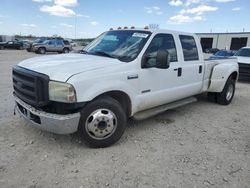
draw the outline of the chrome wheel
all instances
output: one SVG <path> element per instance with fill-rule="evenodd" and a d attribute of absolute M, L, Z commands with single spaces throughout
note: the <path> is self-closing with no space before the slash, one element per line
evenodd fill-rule
<path fill-rule="evenodd" d="M 228 89 L 226 93 L 226 99 L 227 101 L 231 100 L 232 97 L 234 92 L 234 87 L 231 83 L 228 87 Z"/>
<path fill-rule="evenodd" d="M 85 128 L 90 137 L 100 140 L 105 139 L 111 136 L 115 131 L 117 127 L 117 118 L 115 114 L 111 111 L 107 109 L 98 109 L 90 114 L 87 119 L 85 123 Z"/>

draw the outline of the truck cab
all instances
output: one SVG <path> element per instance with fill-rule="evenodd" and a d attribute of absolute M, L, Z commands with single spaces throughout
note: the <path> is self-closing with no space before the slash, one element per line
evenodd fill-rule
<path fill-rule="evenodd" d="M 78 54 L 55 55 L 55 56 L 33 58 L 22 62 L 13 68 L 14 94 L 16 105 L 16 110 L 30 123 L 34 126 L 44 130 L 60 134 L 68 134 L 78 131 L 82 139 L 89 145 L 93 147 L 108 147 L 120 139 L 126 127 L 127 118 L 143 119 L 172 108 L 196 101 L 193 96 L 206 92 L 209 99 L 223 105 L 231 104 L 235 91 L 235 85 L 238 78 L 238 65 L 236 59 L 204 60 L 199 39 L 195 34 L 168 30 L 153 30 L 121 29 L 104 32 Z"/>

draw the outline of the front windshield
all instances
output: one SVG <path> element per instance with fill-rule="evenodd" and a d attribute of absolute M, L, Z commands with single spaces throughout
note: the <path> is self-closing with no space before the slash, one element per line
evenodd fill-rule
<path fill-rule="evenodd" d="M 85 48 L 84 51 L 89 54 L 96 55 L 104 56 L 119 59 L 120 61 L 129 62 L 135 59 L 139 54 L 151 34 L 151 32 L 147 31 L 125 30 L 122 30 L 118 31 L 109 31 L 105 33 L 100 36 Z"/>
<path fill-rule="evenodd" d="M 45 40 L 41 39 L 37 39 L 33 42 L 37 43 L 41 43 Z"/>
<path fill-rule="evenodd" d="M 43 44 L 48 44 L 50 40 L 46 40 L 41 43 Z"/>
<path fill-rule="evenodd" d="M 243 48 L 239 50 L 235 55 L 236 56 L 249 57 L 250 57 L 250 47 L 249 49 L 247 48 Z"/>

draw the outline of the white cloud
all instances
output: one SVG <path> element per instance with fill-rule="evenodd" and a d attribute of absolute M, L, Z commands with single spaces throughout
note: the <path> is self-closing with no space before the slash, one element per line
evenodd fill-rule
<path fill-rule="evenodd" d="M 155 6 L 151 6 L 153 7 L 144 7 L 144 8 L 148 14 L 154 14 L 159 15 L 163 14 L 163 13 L 160 8 L 161 7 Z"/>
<path fill-rule="evenodd" d="M 56 29 L 58 27 L 54 25 L 50 27 L 53 29 Z"/>
<path fill-rule="evenodd" d="M 185 6 L 189 6 L 193 4 L 197 4 L 201 2 L 201 0 L 187 0 L 185 4 Z"/>
<path fill-rule="evenodd" d="M 73 28 L 74 26 L 69 24 L 63 23 L 62 23 L 59 25 L 67 28 Z"/>
<path fill-rule="evenodd" d="M 179 6 L 183 5 L 183 2 L 180 0 L 170 0 L 169 3 L 169 5 L 174 6 Z"/>
<path fill-rule="evenodd" d="M 49 13 L 51 15 L 65 17 L 74 17 L 78 15 L 71 9 L 69 9 L 59 5 L 55 5 L 51 6 L 43 5 L 44 6 L 40 7 L 40 11 L 43 12 Z"/>
<path fill-rule="evenodd" d="M 4 23 L 0 21 L 0 24 L 2 24 Z"/>
<path fill-rule="evenodd" d="M 95 21 L 91 21 L 93 22 L 88 22 L 92 25 L 95 26 L 99 25 L 99 23 Z"/>
<path fill-rule="evenodd" d="M 192 16 L 194 17 L 190 16 L 181 14 L 178 14 L 178 15 L 170 17 L 170 20 L 169 18 L 168 23 L 175 25 L 185 24 L 194 22 L 195 21 L 203 21 L 206 19 L 201 16 Z"/>
<path fill-rule="evenodd" d="M 234 0 L 214 0 L 215 2 L 220 3 L 226 3 L 236 1 Z"/>
<path fill-rule="evenodd" d="M 180 14 L 175 16 L 170 17 L 169 21 L 167 21 L 171 24 L 175 24 L 177 25 L 181 24 L 188 23 L 192 22 L 192 18 L 189 16 L 187 16 Z"/>
<path fill-rule="evenodd" d="M 54 1 L 56 5 L 65 6 L 70 6 L 70 7 L 78 5 L 77 4 L 77 0 L 54 0 Z"/>
<path fill-rule="evenodd" d="M 236 7 L 231 9 L 233 10 L 231 11 L 240 11 L 241 9 L 241 7 Z"/>
<path fill-rule="evenodd" d="M 34 24 L 30 24 L 22 23 L 24 24 L 19 24 L 24 27 L 29 27 L 34 28 L 38 26 Z"/>
<path fill-rule="evenodd" d="M 215 7 L 207 5 L 199 5 L 199 6 L 194 8 L 188 9 L 182 9 L 180 12 L 180 14 L 192 14 L 201 15 L 206 12 L 208 12 L 217 11 L 218 9 L 218 7 Z"/>

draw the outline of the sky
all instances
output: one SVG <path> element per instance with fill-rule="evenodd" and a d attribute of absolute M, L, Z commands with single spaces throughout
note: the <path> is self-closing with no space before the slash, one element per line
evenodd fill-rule
<path fill-rule="evenodd" d="M 120 26 L 124 26 L 140 28 L 150 24 L 157 24 L 162 29 L 177 30 L 181 31 L 198 33 L 207 32 L 235 32 L 250 31 L 250 0 L 0 0 L 0 34 L 9 35 L 17 34 L 26 35 L 45 36 L 58 35 L 67 38 L 92 38 L 111 28 L 116 28 Z"/>

